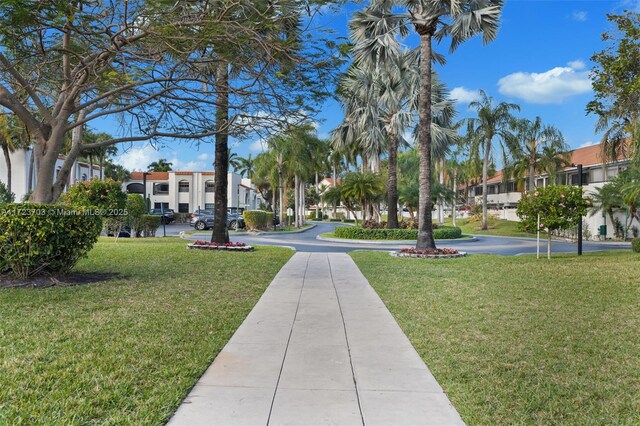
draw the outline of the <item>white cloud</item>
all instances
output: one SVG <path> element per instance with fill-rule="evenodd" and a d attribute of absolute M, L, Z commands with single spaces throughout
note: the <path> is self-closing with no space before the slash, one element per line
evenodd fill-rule
<path fill-rule="evenodd" d="M 580 60 L 573 60 L 575 61 L 570 61 L 566 64 L 572 69 L 578 71 L 582 70 L 586 68 L 584 61 Z"/>
<path fill-rule="evenodd" d="M 565 67 L 556 67 L 548 71 L 540 73 L 518 72 L 505 76 L 498 81 L 499 92 L 504 95 L 522 99 L 533 104 L 558 104 L 573 96 L 589 92 L 592 88 L 590 79 L 587 71 L 581 71 L 585 66 L 584 62 L 577 60 L 571 62 Z"/>
<path fill-rule="evenodd" d="M 450 97 L 455 100 L 462 104 L 468 104 L 480 98 L 480 92 L 477 90 L 470 90 L 463 87 L 457 87 L 452 89 L 450 93 Z"/>
<path fill-rule="evenodd" d="M 572 18 L 577 21 L 583 22 L 587 20 L 588 16 L 588 13 L 585 11 L 574 11 L 572 15 Z"/>
<path fill-rule="evenodd" d="M 121 165 L 128 170 L 133 171 L 146 171 L 149 164 L 160 159 L 164 156 L 152 146 L 148 144 L 140 148 L 132 148 L 124 152 L 116 158 L 116 163 Z"/>
<path fill-rule="evenodd" d="M 211 163 L 206 163 L 202 161 L 196 161 L 182 162 L 176 159 L 171 161 L 173 164 L 173 170 L 180 171 L 201 171 L 207 169 L 211 169 Z"/>
<path fill-rule="evenodd" d="M 197 159 L 200 161 L 206 161 L 211 160 L 213 156 L 208 153 L 202 153 L 198 155 Z"/>
<path fill-rule="evenodd" d="M 599 142 L 593 141 L 587 141 L 585 142 L 579 146 L 579 148 L 583 148 L 599 144 Z"/>
<path fill-rule="evenodd" d="M 266 143 L 262 138 L 251 143 L 248 148 L 250 152 L 255 153 L 259 153 L 264 151 Z"/>

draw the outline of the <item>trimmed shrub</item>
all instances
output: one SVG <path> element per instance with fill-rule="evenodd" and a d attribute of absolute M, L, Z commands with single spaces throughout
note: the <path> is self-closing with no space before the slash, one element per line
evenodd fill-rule
<path fill-rule="evenodd" d="M 634 238 L 632 241 L 632 250 L 637 253 L 640 253 L 640 238 Z"/>
<path fill-rule="evenodd" d="M 81 258 L 85 257 L 97 240 L 102 228 L 102 218 L 95 209 L 71 208 L 58 205 L 34 204 L 13 204 L 0 207 L 0 271 L 25 279 L 35 274 L 63 274 L 69 272 Z"/>
<path fill-rule="evenodd" d="M 245 210 L 243 213 L 243 217 L 247 230 L 257 230 L 264 229 L 272 227 L 273 213 L 265 211 L 257 210 Z"/>
<path fill-rule="evenodd" d="M 4 183 L 0 181 L 0 204 L 9 203 L 13 203 L 15 200 L 15 194 L 11 192 L 9 192 L 7 187 Z"/>
<path fill-rule="evenodd" d="M 96 178 L 89 181 L 78 182 L 70 187 L 69 189 L 61 198 L 64 204 L 72 206 L 77 206 L 97 208 L 102 210 L 101 214 L 104 216 L 117 216 L 122 215 L 127 201 L 127 194 L 121 190 L 121 183 L 111 179 L 103 180 Z"/>
<path fill-rule="evenodd" d="M 174 223 L 179 224 L 187 224 L 189 223 L 191 214 L 189 213 L 176 213 L 178 212 L 174 213 Z"/>
<path fill-rule="evenodd" d="M 417 230 L 409 229 L 370 229 L 359 227 L 336 227 L 333 234 L 338 238 L 372 240 L 416 240 L 418 234 Z M 435 239 L 453 239 L 460 238 L 462 234 L 461 228 L 455 227 L 443 226 L 433 230 Z"/>
<path fill-rule="evenodd" d="M 157 230 L 161 223 L 161 216 L 155 215 L 150 215 L 146 214 L 141 216 L 139 224 L 139 230 L 143 235 L 145 237 L 155 237 Z"/>

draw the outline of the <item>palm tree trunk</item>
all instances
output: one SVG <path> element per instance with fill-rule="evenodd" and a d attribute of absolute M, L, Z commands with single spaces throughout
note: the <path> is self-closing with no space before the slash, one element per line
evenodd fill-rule
<path fill-rule="evenodd" d="M 283 172 L 282 167 L 280 164 L 278 167 L 278 174 L 279 184 L 278 188 L 279 198 L 279 219 L 282 224 L 286 223 L 285 222 L 284 193 L 284 189 Z"/>
<path fill-rule="evenodd" d="M 9 149 L 8 144 L 6 142 L 2 144 L 2 148 L 5 158 L 5 160 L 7 168 L 7 189 L 9 193 L 9 195 L 12 191 L 12 166 Z"/>
<path fill-rule="evenodd" d="M 438 220 L 439 224 L 444 224 L 444 198 L 440 194 L 438 202 Z M 445 174 L 444 176 L 445 168 L 445 163 L 444 159 L 441 159 L 440 162 L 439 181 L 440 185 L 444 186 Z"/>
<path fill-rule="evenodd" d="M 337 182 L 336 180 L 337 176 L 336 165 L 334 164 L 332 169 L 333 185 L 336 186 L 337 186 Z M 339 203 L 335 203 L 333 206 L 333 211 L 332 218 L 335 219 L 336 219 L 337 211 L 337 204 Z"/>
<path fill-rule="evenodd" d="M 419 135 L 419 207 L 419 223 L 418 236 L 416 249 L 436 249 L 433 237 L 432 211 L 433 205 L 431 198 L 432 187 L 431 183 L 432 175 L 431 144 L 432 146 L 431 133 L 432 116 L 431 109 L 431 90 L 432 80 L 431 43 L 432 33 L 429 29 L 418 31 L 420 35 L 421 50 L 420 71 L 420 100 L 419 123 L 420 128 Z"/>
<path fill-rule="evenodd" d="M 483 191 L 482 196 L 482 230 L 488 230 L 487 198 L 487 192 L 488 169 L 490 156 L 492 137 L 491 135 L 487 138 L 484 156 L 482 175 L 482 187 Z"/>
<path fill-rule="evenodd" d="M 214 182 L 215 198 L 215 214 L 211 242 L 222 244 L 229 242 L 229 238 L 227 226 L 227 202 L 228 174 L 228 132 L 227 128 L 229 111 L 229 83 L 228 64 L 220 63 L 216 72 L 216 80 L 218 87 L 216 96 L 217 108 L 216 106 L 215 119 L 216 132 L 215 139 L 215 165 L 216 177 Z"/>
<path fill-rule="evenodd" d="M 529 190 L 533 190 L 535 187 L 535 163 L 531 161 L 530 160 L 529 169 Z"/>
<path fill-rule="evenodd" d="M 399 228 L 398 217 L 398 199 L 397 176 L 397 156 L 398 144 L 396 135 L 389 133 L 388 138 L 389 153 L 388 156 L 388 181 L 387 194 L 388 192 L 387 205 L 388 214 L 387 221 L 387 229 L 395 229 Z"/>
<path fill-rule="evenodd" d="M 34 147 L 32 147 L 30 154 L 28 178 L 27 192 L 28 194 L 32 192 L 33 190 L 33 183 L 35 158 Z"/>
<path fill-rule="evenodd" d="M 299 178 L 297 174 L 294 177 L 294 208 L 295 212 L 294 225 L 295 228 L 299 228 L 300 218 L 300 213 L 299 202 L 300 204 L 299 195 Z"/>
<path fill-rule="evenodd" d="M 94 175 L 93 170 L 93 156 L 90 152 L 88 156 L 89 158 L 89 166 L 90 171 L 89 172 L 90 180 L 92 179 Z"/>
<path fill-rule="evenodd" d="M 321 200 L 317 200 L 316 205 L 316 210 L 315 219 L 317 220 L 319 215 L 320 205 Z M 319 179 L 318 173 L 316 170 L 315 177 L 315 185 L 316 191 L 318 191 Z M 322 219 L 322 218 L 323 217 L 319 218 Z"/>
<path fill-rule="evenodd" d="M 457 167 L 454 167 L 453 174 L 453 190 L 454 196 L 452 204 L 452 223 L 455 228 L 456 225 L 456 206 L 458 197 L 457 184 Z"/>
<path fill-rule="evenodd" d="M 301 218 L 300 225 L 302 226 L 306 225 L 306 200 L 305 187 L 304 180 L 300 179 L 299 185 L 300 189 L 300 209 L 301 213 L 300 218 Z"/>

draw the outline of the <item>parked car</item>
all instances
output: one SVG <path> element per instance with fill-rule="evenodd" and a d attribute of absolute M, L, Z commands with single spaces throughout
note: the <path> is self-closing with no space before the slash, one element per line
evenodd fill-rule
<path fill-rule="evenodd" d="M 161 216 L 161 223 L 166 224 L 173 222 L 175 218 L 175 214 L 173 210 L 171 209 L 164 209 L 154 208 L 156 209 L 151 209 L 149 212 L 150 215 L 154 215 Z"/>
<path fill-rule="evenodd" d="M 190 221 L 190 226 L 194 227 L 197 230 L 206 230 L 213 227 L 214 217 L 214 211 L 207 209 L 203 210 L 196 210 L 191 216 Z M 245 228 L 245 224 L 242 215 L 234 214 L 227 214 L 227 228 L 233 230 Z"/>

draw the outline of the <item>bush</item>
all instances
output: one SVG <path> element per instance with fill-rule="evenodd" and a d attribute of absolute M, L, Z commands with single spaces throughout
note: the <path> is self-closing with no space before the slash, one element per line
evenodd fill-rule
<path fill-rule="evenodd" d="M 161 223 L 161 216 L 156 215 L 152 215 L 144 214 L 140 219 L 140 225 L 139 230 L 143 235 L 145 237 L 155 237 L 157 230 Z"/>
<path fill-rule="evenodd" d="M 5 204 L 13 203 L 15 199 L 15 194 L 11 192 L 9 192 L 7 187 L 4 183 L 0 181 L 0 204 Z"/>
<path fill-rule="evenodd" d="M 265 211 L 257 210 L 245 210 L 243 213 L 243 217 L 247 230 L 257 230 L 264 229 L 272 227 L 273 213 Z"/>
<path fill-rule="evenodd" d="M 174 213 L 174 223 L 181 224 L 187 224 L 189 223 L 191 214 L 189 213 Z"/>
<path fill-rule="evenodd" d="M 411 229 L 370 229 L 359 227 L 336 227 L 333 235 L 339 238 L 370 240 L 417 240 L 418 231 Z M 443 226 L 433 230 L 434 239 L 453 239 L 460 238 L 462 234 L 461 228 L 455 227 Z"/>
<path fill-rule="evenodd" d="M 640 253 L 640 238 L 634 238 L 632 241 L 632 250 L 637 253 Z"/>
<path fill-rule="evenodd" d="M 70 209 L 62 206 L 39 204 L 14 204 L 3 206 L 0 210 L 0 271 L 9 273 L 23 280 L 35 274 L 63 274 L 69 272 L 81 258 L 85 257 L 97 240 L 102 228 L 102 217 L 92 210 L 79 208 Z"/>
<path fill-rule="evenodd" d="M 121 183 L 110 179 L 104 181 L 97 178 L 88 181 L 78 182 L 70 187 L 68 191 L 61 197 L 64 204 L 71 206 L 77 206 L 97 208 L 103 210 L 102 214 L 106 216 L 115 216 L 122 215 L 122 211 L 125 207 L 127 200 L 127 194 L 121 190 Z"/>

